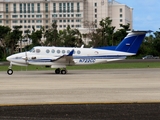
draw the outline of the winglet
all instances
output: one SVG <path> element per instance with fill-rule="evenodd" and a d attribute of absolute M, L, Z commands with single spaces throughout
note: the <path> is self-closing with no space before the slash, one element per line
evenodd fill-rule
<path fill-rule="evenodd" d="M 72 56 L 74 52 L 74 48 L 73 50 L 66 56 Z"/>

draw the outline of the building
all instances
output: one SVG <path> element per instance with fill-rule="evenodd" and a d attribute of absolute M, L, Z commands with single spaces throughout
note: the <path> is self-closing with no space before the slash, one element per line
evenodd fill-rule
<path fill-rule="evenodd" d="M 130 26 L 130 29 L 133 29 L 133 20 L 132 22 L 133 16 L 133 8 L 131 8 L 124 4 L 121 4 L 113 0 L 110 0 L 108 4 L 109 4 L 108 9 L 109 12 L 108 15 L 112 20 L 112 24 L 114 27 L 115 25 L 118 30 L 120 28 L 119 24 L 127 25 L 129 22 Z"/>
<path fill-rule="evenodd" d="M 0 0 L 0 25 L 3 25 L 8 26 L 11 28 L 18 25 L 22 25 L 23 34 L 25 34 L 25 31 L 29 29 L 31 31 L 32 31 L 32 27 L 35 27 L 35 29 L 40 29 L 43 25 L 47 30 L 55 20 L 56 22 L 57 20 L 58 29 L 65 29 L 69 24 L 71 28 L 77 28 L 83 31 L 84 29 L 89 28 L 95 28 L 99 27 L 99 21 L 103 19 L 103 18 L 110 17 L 112 20 L 112 25 L 117 27 L 115 28 L 117 29 L 119 28 L 119 24 L 125 24 L 129 23 L 131 26 L 131 30 L 132 28 L 132 8 L 129 7 L 123 4 L 121 4 L 113 0 Z"/>

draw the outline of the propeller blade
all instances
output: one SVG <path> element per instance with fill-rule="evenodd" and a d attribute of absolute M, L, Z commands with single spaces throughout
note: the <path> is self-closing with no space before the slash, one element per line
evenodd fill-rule
<path fill-rule="evenodd" d="M 27 51 L 26 53 L 25 51 L 25 60 L 27 65 L 28 61 L 27 63 L 28 60 Z"/>

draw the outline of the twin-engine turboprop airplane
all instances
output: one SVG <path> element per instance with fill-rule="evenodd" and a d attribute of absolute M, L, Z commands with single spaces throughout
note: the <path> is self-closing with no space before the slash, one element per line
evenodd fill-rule
<path fill-rule="evenodd" d="M 52 68 L 56 68 L 55 71 L 56 74 L 65 74 L 67 73 L 66 66 L 73 65 L 82 65 L 99 63 L 103 63 L 112 61 L 121 60 L 125 59 L 128 56 L 136 55 L 137 52 L 147 32 L 152 32 L 150 31 L 130 31 L 128 34 L 122 41 L 118 46 L 94 48 L 86 48 L 80 47 L 82 48 L 62 47 L 45 47 L 41 46 L 33 47 L 30 51 L 14 54 L 6 58 L 9 62 L 10 60 L 10 65 L 8 71 L 6 72 L 10 75 L 12 75 L 13 74 L 12 65 L 17 65 L 21 66 L 34 65 L 48 66 Z"/>

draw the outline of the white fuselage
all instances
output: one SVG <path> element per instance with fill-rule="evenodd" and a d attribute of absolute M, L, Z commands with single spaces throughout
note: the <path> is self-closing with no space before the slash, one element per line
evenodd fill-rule
<path fill-rule="evenodd" d="M 74 64 L 69 64 L 72 65 L 80 65 L 91 64 L 109 62 L 111 61 L 122 60 L 126 58 L 126 56 L 136 55 L 135 54 L 126 52 L 120 52 L 112 50 L 107 50 L 91 48 L 80 48 L 62 47 L 34 47 L 32 50 L 25 52 L 15 54 L 8 57 L 7 56 L 7 60 L 11 62 L 11 64 L 19 65 L 22 66 L 30 64 L 33 65 L 41 65 L 50 66 L 54 68 L 60 67 L 64 67 L 67 65 L 57 62 L 55 62 L 53 61 L 64 55 L 68 55 L 70 52 L 70 51 L 74 50 L 74 52 L 72 56 L 73 58 Z"/>

